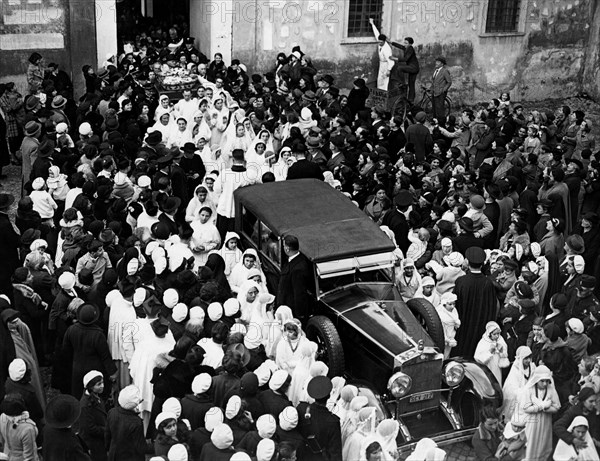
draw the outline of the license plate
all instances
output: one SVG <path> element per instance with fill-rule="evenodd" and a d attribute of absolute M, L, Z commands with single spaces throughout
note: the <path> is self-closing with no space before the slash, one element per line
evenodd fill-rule
<path fill-rule="evenodd" d="M 432 399 L 434 397 L 434 393 L 433 392 L 429 392 L 427 393 L 423 393 L 414 395 L 410 397 L 409 402 L 410 403 L 420 402 L 423 401 Z"/>

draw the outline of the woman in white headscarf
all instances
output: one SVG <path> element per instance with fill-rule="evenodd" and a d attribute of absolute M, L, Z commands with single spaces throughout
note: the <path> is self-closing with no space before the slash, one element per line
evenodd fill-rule
<path fill-rule="evenodd" d="M 340 418 L 340 424 L 343 428 L 343 426 L 347 418 L 348 412 L 350 408 L 350 405 L 353 399 L 358 396 L 358 388 L 353 385 L 346 384 L 341 388 L 339 397 L 334 404 L 330 406 L 328 401 L 328 407 L 332 413 Z"/>
<path fill-rule="evenodd" d="M 303 107 L 300 113 L 299 126 L 302 135 L 305 139 L 311 129 L 317 126 L 317 121 L 313 120 L 313 116 L 312 111 L 307 107 Z"/>
<path fill-rule="evenodd" d="M 222 98 L 216 98 L 213 102 L 213 108 L 207 111 L 206 120 L 209 127 L 210 127 L 211 133 L 210 143 L 211 147 L 216 146 L 221 147 L 222 138 L 227 128 L 229 121 L 229 111 L 224 107 Z"/>
<path fill-rule="evenodd" d="M 589 432 L 589 424 L 587 419 L 583 416 L 576 416 L 571 423 L 567 430 L 573 434 L 574 438 L 586 443 L 588 445 L 584 448 L 576 449 L 573 444 L 568 444 L 560 438 L 555 449 L 553 457 L 554 461 L 597 461 L 600 459 L 593 439 Z"/>
<path fill-rule="evenodd" d="M 234 126 L 233 119 L 228 130 L 228 131 L 222 141 L 221 146 L 222 147 L 221 154 L 225 167 L 227 168 L 231 167 L 233 160 L 233 151 L 240 148 L 244 153 L 244 158 L 250 146 L 250 142 L 247 137 L 245 128 L 243 123 L 236 123 Z M 233 133 L 229 133 L 229 128 L 233 127 L 234 129 Z"/>
<path fill-rule="evenodd" d="M 246 168 L 255 170 L 259 178 L 266 172 L 270 170 L 270 162 L 266 155 L 267 152 L 274 152 L 273 143 L 273 138 L 269 131 L 263 128 L 253 140 L 245 156 L 246 160 Z"/>
<path fill-rule="evenodd" d="M 266 278 L 260 267 L 260 262 L 257 251 L 249 247 L 242 255 L 241 261 L 238 262 L 233 268 L 228 278 L 232 291 L 236 293 L 240 290 L 240 288 L 248 279 L 248 274 L 250 270 L 255 268 L 259 270 L 261 274 L 261 280 L 266 280 Z"/>
<path fill-rule="evenodd" d="M 288 397 L 294 406 L 297 406 L 301 400 L 303 387 L 310 374 L 310 368 L 315 361 L 318 347 L 317 344 L 311 341 L 306 341 L 299 349 L 299 355 L 300 359 L 291 376 L 291 384 L 288 393 Z"/>
<path fill-rule="evenodd" d="M 269 332 L 267 344 L 265 344 L 265 350 L 268 357 L 274 357 L 276 352 L 277 346 L 284 334 L 284 326 L 287 321 L 293 319 L 293 314 L 290 307 L 282 305 L 277 308 L 274 315 L 276 324 Z"/>
<path fill-rule="evenodd" d="M 532 350 L 527 346 L 520 346 L 516 351 L 515 359 L 512 365 L 503 387 L 503 406 L 502 413 L 504 417 L 504 421 L 508 421 L 512 418 L 513 412 L 518 411 L 516 408 L 521 393 L 532 376 L 537 366 L 532 361 Z"/>
<path fill-rule="evenodd" d="M 342 459 L 345 461 L 363 461 L 363 454 L 366 442 L 374 438 L 377 423 L 376 419 L 377 411 L 375 407 L 364 407 L 358 413 L 358 418 L 356 430 L 349 434 L 343 445 L 342 452 Z"/>
<path fill-rule="evenodd" d="M 378 424 L 376 432 L 376 436 L 382 447 L 382 454 L 381 461 L 392 461 L 398 459 L 398 453 L 396 440 L 399 430 L 399 423 L 393 419 L 385 419 Z"/>
<path fill-rule="evenodd" d="M 156 131 L 160 132 L 162 136 L 162 143 L 166 146 L 170 146 L 171 142 L 171 138 L 173 133 L 178 127 L 172 119 L 170 112 L 166 111 L 162 111 L 159 115 L 157 120 L 154 125 L 148 128 L 148 134 Z M 157 108 L 157 114 L 159 111 Z"/>
<path fill-rule="evenodd" d="M 259 300 L 259 295 L 261 292 L 261 286 L 252 280 L 248 280 L 242 284 L 237 295 L 237 299 L 239 302 L 241 315 L 240 320 L 247 325 L 249 323 L 254 311 L 259 308 L 260 301 Z"/>
<path fill-rule="evenodd" d="M 195 262 L 194 266 L 195 270 L 205 265 L 208 258 L 209 253 L 219 247 L 221 240 L 219 232 L 212 219 L 213 213 L 211 208 L 207 206 L 202 206 L 199 211 L 198 218 L 189 223 L 193 231 L 189 244 L 194 256 Z"/>
<path fill-rule="evenodd" d="M 216 205 L 209 198 L 208 190 L 204 185 L 200 184 L 194 189 L 194 193 L 186 208 L 185 218 L 186 222 L 190 223 L 200 219 L 200 211 L 203 207 L 207 207 L 213 212 L 209 221 L 215 224 L 216 220 Z"/>
<path fill-rule="evenodd" d="M 359 411 L 368 405 L 368 397 L 360 395 L 353 398 L 350 403 L 346 416 L 345 420 L 342 425 L 341 430 L 342 447 L 344 446 L 346 441 L 351 434 L 355 431 L 358 425 L 359 421 Z"/>
<path fill-rule="evenodd" d="M 293 156 L 290 148 L 286 146 L 281 149 L 278 160 L 271 166 L 271 170 L 275 176 L 276 181 L 283 181 L 287 179 L 287 175 L 289 167 L 295 162 L 295 158 Z"/>
<path fill-rule="evenodd" d="M 526 425 L 525 432 L 527 440 L 527 446 L 525 459 L 529 461 L 546 461 L 552 453 L 552 415 L 560 409 L 561 405 L 552 377 L 552 372 L 544 365 L 539 365 L 533 374 L 525 388 L 519 402 L 519 408 L 522 408 L 526 416 Z"/>
<path fill-rule="evenodd" d="M 486 365 L 496 378 L 498 382 L 502 385 L 502 374 L 501 369 L 509 366 L 508 354 L 506 342 L 501 336 L 501 331 L 500 326 L 495 322 L 491 321 L 486 324 L 486 329 L 476 348 L 474 356 L 474 360 L 481 364 Z"/>
<path fill-rule="evenodd" d="M 291 376 L 301 359 L 301 355 L 300 351 L 303 349 L 303 345 L 309 342 L 302 329 L 300 320 L 294 318 L 285 322 L 283 335 L 277 345 L 275 356 L 277 365 Z"/>
<path fill-rule="evenodd" d="M 346 384 L 346 379 L 340 376 L 336 376 L 331 379 L 332 383 L 332 390 L 329 397 L 326 405 L 329 410 L 333 412 L 333 409 L 337 407 L 337 403 L 340 398 L 341 391 Z"/>
<path fill-rule="evenodd" d="M 161 116 L 165 113 L 171 114 L 173 112 L 173 108 L 170 104 L 169 98 L 165 93 L 159 97 L 159 106 L 156 108 L 154 116 L 154 122 L 158 121 Z"/>
<path fill-rule="evenodd" d="M 418 441 L 413 452 L 405 461 L 443 461 L 445 458 L 445 452 L 437 447 L 437 443 L 428 438 L 424 438 Z"/>

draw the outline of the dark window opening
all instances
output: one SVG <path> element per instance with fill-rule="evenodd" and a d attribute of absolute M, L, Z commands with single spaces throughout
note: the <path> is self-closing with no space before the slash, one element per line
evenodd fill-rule
<path fill-rule="evenodd" d="M 520 7 L 520 0 L 489 0 L 487 13 L 486 26 L 486 33 L 507 33 L 518 32 L 518 28 Z"/>
<path fill-rule="evenodd" d="M 349 0 L 349 4 L 348 9 L 349 13 L 348 18 L 348 26 L 347 33 L 348 37 L 369 37 L 373 35 L 372 29 L 368 18 L 373 18 L 376 25 L 377 25 L 380 29 L 383 9 L 383 0 Z"/>

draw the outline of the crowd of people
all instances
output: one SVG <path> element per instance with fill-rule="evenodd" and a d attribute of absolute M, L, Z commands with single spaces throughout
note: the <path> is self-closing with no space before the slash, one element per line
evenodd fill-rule
<path fill-rule="evenodd" d="M 269 287 L 256 250 L 243 247 L 235 228 L 234 190 L 247 185 L 304 178 L 323 180 L 362 210 L 396 243 L 394 282 L 405 299 L 426 298 L 436 308 L 444 330 L 446 357 L 462 355 L 487 366 L 503 388 L 502 408 L 484 407 L 472 442 L 478 460 L 597 460 L 600 443 L 600 360 L 600 306 L 596 281 L 600 243 L 600 169 L 589 117 L 564 105 L 554 112 L 526 111 L 505 92 L 499 99 L 432 118 L 416 106 L 405 121 L 380 107 L 365 107 L 369 91 L 364 80 L 357 79 L 346 96 L 332 75 L 321 75 L 300 47 L 278 55 L 269 72 L 252 74 L 235 58 L 228 67 L 218 53 L 211 62 L 174 28 L 139 35 L 120 56 L 109 54 L 102 68 L 83 67 L 87 91 L 76 101 L 69 76 L 34 52 L 27 75 L 30 93 L 23 97 L 12 83 L 0 84 L 0 165 L 22 164 L 22 194 L 16 206 L 16 232 L 8 213 L 16 199 L 11 193 L 0 193 L 0 398 L 0 440 L 6 460 L 144 460 L 150 454 L 167 461 L 206 460 L 397 460 L 398 421 L 384 418 L 360 390 L 340 376 L 330 378 L 327 364 L 317 360 L 317 346 L 305 334 L 306 307 L 279 287 Z M 184 68 L 198 83 L 175 97 L 161 90 L 158 77 L 168 68 Z M 266 247 L 286 266 L 303 258 L 297 237 L 287 236 L 280 247 L 267 235 Z M 446 454 L 430 439 L 421 439 L 408 460 L 443 460 Z M 48 401 L 40 367 L 51 367 L 51 387 L 61 392 Z"/>

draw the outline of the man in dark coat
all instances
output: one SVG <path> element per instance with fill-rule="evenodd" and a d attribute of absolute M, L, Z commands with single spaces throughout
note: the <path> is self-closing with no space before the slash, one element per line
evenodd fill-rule
<path fill-rule="evenodd" d="M 413 202 L 413 198 L 411 194 L 408 190 L 402 189 L 394 198 L 394 206 L 390 211 L 386 213 L 382 220 L 382 224 L 388 227 L 394 234 L 398 246 L 405 255 L 411 242 L 408 239 L 409 226 L 406 216 Z"/>
<path fill-rule="evenodd" d="M 419 62 L 413 47 L 414 41 L 413 37 L 406 37 L 403 44 L 395 42 L 391 42 L 391 45 L 404 51 L 402 58 L 391 57 L 393 58 L 390 58 L 399 62 L 392 68 L 392 73 L 390 76 L 390 83 L 389 90 L 395 89 L 392 85 L 392 81 L 403 80 L 402 73 L 408 74 L 408 94 L 407 99 L 413 104 L 415 97 L 415 86 L 417 75 L 420 70 Z"/>
<path fill-rule="evenodd" d="M 582 178 L 581 173 L 584 169 L 582 162 L 577 159 L 566 159 L 567 165 L 564 181 L 567 186 L 569 191 L 570 201 L 571 204 L 575 204 L 579 202 L 579 195 L 581 188 Z M 577 220 L 579 210 L 579 206 L 571 206 L 571 215 L 566 218 L 571 220 L 571 228 L 575 227 Z"/>
<path fill-rule="evenodd" d="M 332 389 L 331 380 L 323 375 L 311 379 L 307 387 L 307 392 L 316 402 L 312 404 L 302 402 L 298 406 L 299 422 L 298 429 L 305 439 L 309 440 L 305 446 L 300 448 L 299 459 L 310 459 L 314 461 L 324 460 L 331 461 L 342 461 L 341 431 L 339 418 L 328 410 L 326 405 Z"/>
<path fill-rule="evenodd" d="M 106 378 L 115 379 L 117 370 L 111 356 L 106 337 L 101 329 L 96 323 L 99 317 L 99 311 L 94 305 L 85 304 L 79 307 L 77 315 L 78 322 L 70 326 L 66 331 L 63 342 L 63 349 L 68 357 L 73 357 L 73 365 L 71 379 L 71 394 L 80 399 L 83 393 L 83 378 L 88 371 L 99 370 Z"/>
<path fill-rule="evenodd" d="M 310 308 L 312 304 L 312 300 L 309 293 L 312 291 L 312 273 L 310 265 L 304 256 L 299 253 L 299 242 L 296 236 L 290 235 L 286 235 L 283 240 L 283 245 L 284 251 L 288 259 L 287 263 L 283 265 L 279 282 L 277 294 L 277 305 L 286 305 L 290 307 L 295 317 L 301 320 L 307 319 L 310 314 Z"/>
<path fill-rule="evenodd" d="M 21 265 L 19 259 L 18 251 L 19 243 L 19 236 L 14 229 L 8 215 L 8 211 L 11 205 L 14 201 L 14 196 L 11 194 L 6 194 L 0 193 L 0 234 L 2 237 L 0 244 L 0 261 L 2 261 L 2 269 L 0 272 L 0 293 L 3 293 L 12 298 L 13 289 L 12 291 L 11 277 L 15 269 Z"/>
<path fill-rule="evenodd" d="M 271 377 L 269 381 L 269 388 L 259 393 L 258 398 L 264 409 L 265 413 L 269 413 L 273 415 L 278 415 L 288 406 L 292 405 L 289 399 L 287 398 L 286 393 L 290 386 L 291 382 L 291 378 L 287 372 L 283 370 L 277 370 Z"/>
<path fill-rule="evenodd" d="M 59 394 L 48 402 L 46 409 L 46 424 L 44 431 L 43 458 L 49 460 L 92 461 L 81 441 L 72 429 L 72 427 L 80 417 L 80 402 L 72 396 L 63 394 Z"/>
<path fill-rule="evenodd" d="M 465 256 L 469 264 L 469 272 L 465 275 L 457 278 L 454 291 L 457 296 L 456 308 L 462 323 L 456 337 L 457 345 L 453 350 L 453 354 L 469 357 L 473 356 L 478 342 L 484 333 L 487 322 L 495 320 L 497 312 L 497 304 L 496 291 L 492 281 L 482 274 L 481 269 L 486 257 L 482 247 L 472 247 L 467 249 Z"/>
<path fill-rule="evenodd" d="M 107 422 L 105 436 L 105 446 L 108 450 L 108 461 L 115 461 L 125 460 L 135 461 L 145 461 L 146 457 L 145 455 L 153 452 L 153 447 L 145 442 L 143 422 L 136 410 L 142 400 L 139 389 L 133 384 L 122 389 L 119 394 L 118 401 L 118 405 L 110 410 L 107 417 Z"/>
<path fill-rule="evenodd" d="M 415 116 L 416 123 L 410 126 L 406 130 L 406 142 L 414 144 L 416 161 L 421 162 L 425 161 L 427 156 L 432 152 L 433 146 L 433 138 L 428 128 L 423 125 L 426 120 L 426 113 L 420 110 Z"/>
<path fill-rule="evenodd" d="M 319 165 L 306 159 L 306 148 L 304 144 L 296 144 L 292 151 L 297 161 L 289 168 L 286 180 L 289 180 L 307 178 L 312 178 L 322 180 L 324 180 L 323 174 Z"/>
<path fill-rule="evenodd" d="M 459 235 L 453 239 L 453 248 L 464 255 L 469 247 L 478 247 L 483 248 L 484 240 L 481 238 L 475 237 L 473 220 L 467 217 L 463 217 L 458 222 L 460 229 Z"/>

